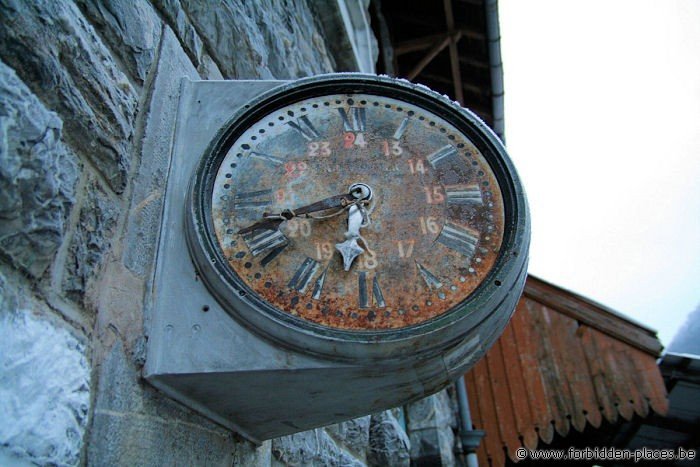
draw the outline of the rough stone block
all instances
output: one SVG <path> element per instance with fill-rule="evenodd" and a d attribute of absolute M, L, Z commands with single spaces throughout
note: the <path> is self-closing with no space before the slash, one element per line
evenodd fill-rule
<path fill-rule="evenodd" d="M 28 461 L 41 465 L 78 465 L 88 416 L 90 397 L 90 371 L 85 354 L 85 346 L 67 330 L 54 324 L 48 319 L 34 313 L 43 311 L 43 305 L 16 294 L 17 284 L 11 284 L 0 272 L 0 323 L 0 414 L 0 444 L 8 457 L 22 461 Z"/>
<path fill-rule="evenodd" d="M 48 111 L 9 67 L 0 61 L 0 251 L 9 257 L 14 264 L 36 277 L 40 276 L 51 263 L 64 237 L 69 212 L 75 201 L 75 187 L 79 174 L 77 158 L 61 142 L 62 122 L 55 113 Z"/>
<path fill-rule="evenodd" d="M 218 426 L 183 408 L 141 381 L 135 365 L 129 361 L 121 343 L 117 342 L 104 360 L 100 369 L 92 426 L 87 451 L 87 465 L 231 465 L 238 449 L 231 434 Z"/>
<path fill-rule="evenodd" d="M 399 409 L 392 409 L 371 416 L 371 420 L 369 438 L 369 451 L 367 457 L 368 465 L 375 466 L 385 466 L 408 467 L 410 464 L 410 450 L 411 444 L 407 434 L 401 425 L 394 411 Z"/>
<path fill-rule="evenodd" d="M 221 72 L 216 64 L 211 57 L 207 54 L 203 54 L 201 63 L 198 67 L 198 71 L 202 79 L 211 80 L 223 80 L 224 78 Z"/>
<path fill-rule="evenodd" d="M 433 395 L 410 404 L 407 407 L 408 432 L 411 443 L 410 451 L 412 462 L 418 465 L 435 465 L 450 466 L 455 465 L 454 448 L 455 439 L 452 429 L 454 422 L 454 414 L 450 402 L 450 397 L 445 389 Z"/>
<path fill-rule="evenodd" d="M 244 441 L 236 443 L 233 460 L 233 466 L 260 467 L 270 467 L 272 462 L 271 449 L 271 441 L 267 440 L 258 447 L 256 447 L 251 443 Z"/>
<path fill-rule="evenodd" d="M 336 440 L 343 444 L 347 448 L 351 450 L 358 458 L 365 460 L 367 456 L 367 452 L 369 447 L 369 438 L 370 416 L 365 416 L 329 426 L 324 429 Z"/>
<path fill-rule="evenodd" d="M 340 0 L 335 1 L 319 0 L 308 0 L 312 7 L 318 19 L 329 50 L 335 61 L 337 71 L 349 72 L 358 71 L 368 73 L 374 73 L 379 50 L 377 41 L 371 29 L 369 8 L 370 0 L 356 0 L 352 1 Z M 343 9 L 338 6 L 344 4 Z"/>
<path fill-rule="evenodd" d="M 241 0 L 225 0 L 214 4 L 191 0 L 181 0 L 182 6 L 195 26 L 212 57 L 226 78 L 249 79 L 253 78 L 274 79 L 291 79 L 321 73 L 333 71 L 334 65 L 313 14 L 305 1 L 281 2 L 274 0 L 263 0 L 255 2 L 248 2 Z"/>
<path fill-rule="evenodd" d="M 64 139 L 79 153 L 90 160 L 102 173 L 116 192 L 120 193 L 125 188 L 131 161 L 130 153 L 138 96 L 126 77 L 118 68 L 112 57 L 92 27 L 73 2 L 29 0 L 0 0 L 0 55 L 5 62 L 14 68 L 22 79 L 49 108 L 58 112 L 64 123 Z"/>
<path fill-rule="evenodd" d="M 343 449 L 322 429 L 316 429 L 278 438 L 272 440 L 272 450 L 273 460 L 286 466 L 361 466 L 365 464 Z"/>
<path fill-rule="evenodd" d="M 195 28 L 182 7 L 180 0 L 151 0 L 154 5 L 161 13 L 165 17 L 166 21 L 176 35 L 195 67 L 199 67 L 203 59 L 203 44 Z"/>
<path fill-rule="evenodd" d="M 450 398 L 446 390 L 444 390 L 412 403 L 407 406 L 407 413 L 408 431 L 413 431 L 426 428 L 441 427 L 449 427 L 454 426 L 454 415 L 451 404 Z"/>
<path fill-rule="evenodd" d="M 162 24 L 152 6 L 145 0 L 78 0 L 78 5 L 102 34 L 101 35 L 110 46 L 127 66 L 132 77 L 142 84 L 145 80 L 155 56 L 162 28 Z"/>
<path fill-rule="evenodd" d="M 97 361 L 103 359 L 106 349 L 111 349 L 115 341 L 121 339 L 124 343 L 128 343 L 135 347 L 130 348 L 129 352 L 138 352 L 139 341 L 144 335 L 144 320 L 143 316 L 145 285 L 145 280 L 137 276 L 130 271 L 117 259 L 107 254 L 105 263 L 98 280 L 89 290 L 98 294 L 88 293 L 90 304 L 94 303 L 97 310 L 95 329 L 95 345 L 92 351 Z"/>
<path fill-rule="evenodd" d="M 95 179 L 90 179 L 84 189 L 83 202 L 80 208 L 79 218 L 69 247 L 63 284 L 63 289 L 69 297 L 79 301 L 83 299 L 89 281 L 98 270 L 104 255 L 110 248 L 112 235 L 117 222 L 119 206 Z"/>
<path fill-rule="evenodd" d="M 170 28 L 166 27 L 163 36 L 161 51 L 154 78 L 152 95 L 147 112 L 141 160 L 133 193 L 123 254 L 125 265 L 132 271 L 141 277 L 149 271 L 154 259 L 154 252 L 161 219 L 164 184 L 167 176 L 170 159 L 171 136 L 176 123 L 180 89 L 182 78 L 199 79 L 197 72 L 183 51 Z"/>
<path fill-rule="evenodd" d="M 410 454 L 413 465 L 422 466 L 434 466 L 451 467 L 455 465 L 455 458 L 453 453 L 454 441 L 453 435 L 449 432 L 435 428 L 430 428 L 409 433 L 411 444 Z"/>

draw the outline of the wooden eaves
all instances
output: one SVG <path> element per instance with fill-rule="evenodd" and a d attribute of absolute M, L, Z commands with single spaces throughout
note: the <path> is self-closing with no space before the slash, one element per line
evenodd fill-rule
<path fill-rule="evenodd" d="M 598 304 L 534 277 L 528 276 L 524 293 L 510 322 L 503 334 L 486 355 L 465 377 L 474 428 L 484 430 L 486 434 L 477 452 L 481 465 L 504 466 L 507 458 L 518 463 L 515 451 L 521 445 L 529 449 L 546 448 L 555 438 L 564 439 L 573 434 L 593 433 L 603 425 L 607 427 L 654 413 L 664 415 L 668 409 L 667 393 L 656 360 L 662 348 L 654 331 Z"/>

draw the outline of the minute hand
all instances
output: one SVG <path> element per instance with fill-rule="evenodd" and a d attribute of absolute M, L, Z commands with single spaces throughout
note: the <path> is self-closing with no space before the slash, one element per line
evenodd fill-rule
<path fill-rule="evenodd" d="M 238 231 L 238 234 L 245 234 L 257 230 L 264 229 L 273 230 L 279 227 L 284 221 L 289 220 L 295 217 L 301 216 L 315 212 L 338 208 L 343 208 L 354 202 L 357 202 L 357 197 L 350 193 L 336 195 L 293 210 L 287 209 L 278 214 L 264 214 L 263 219 Z"/>

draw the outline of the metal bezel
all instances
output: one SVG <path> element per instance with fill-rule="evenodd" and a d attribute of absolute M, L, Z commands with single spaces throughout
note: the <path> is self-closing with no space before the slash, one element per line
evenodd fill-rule
<path fill-rule="evenodd" d="M 521 272 L 527 261 L 530 231 L 528 210 L 523 189 L 516 172 L 502 144 L 489 128 L 474 114 L 425 87 L 386 77 L 349 73 L 317 76 L 279 86 L 259 96 L 238 110 L 217 134 L 202 157 L 188 192 L 186 219 L 187 243 L 195 266 L 210 291 L 229 314 L 259 335 L 294 349 L 313 354 L 349 361 L 373 359 L 426 358 L 451 346 L 496 311 L 513 289 L 520 290 L 525 277 Z M 269 113 L 296 101 L 322 95 L 355 92 L 390 97 L 412 103 L 446 120 L 468 136 L 482 153 L 494 172 L 502 192 L 505 211 L 504 234 L 500 252 L 494 267 L 472 294 L 451 310 L 424 323 L 395 330 L 365 331 L 347 331 L 321 326 L 280 311 L 256 296 L 255 292 L 243 283 L 228 266 L 214 238 L 210 206 L 213 181 L 223 158 L 232 144 L 250 125 Z M 509 315 L 513 310 L 501 310 Z"/>

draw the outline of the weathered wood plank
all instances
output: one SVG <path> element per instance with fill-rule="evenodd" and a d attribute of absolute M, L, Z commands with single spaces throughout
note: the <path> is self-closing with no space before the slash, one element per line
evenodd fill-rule
<path fill-rule="evenodd" d="M 593 427 L 598 428 L 602 422 L 605 410 L 604 406 L 607 402 L 608 409 L 611 416 L 616 416 L 612 402 L 606 397 L 607 393 L 607 388 L 602 377 L 598 358 L 590 336 L 590 327 L 580 324 L 576 331 L 578 346 L 577 357 L 581 363 L 581 366 L 585 364 L 588 381 L 586 382 L 589 386 L 591 394 L 591 399 L 585 403 L 587 413 L 586 417 L 588 421 Z"/>
<path fill-rule="evenodd" d="M 553 341 L 557 345 L 564 376 L 571 395 L 571 402 L 572 410 L 570 414 L 572 424 L 577 431 L 582 432 L 586 425 L 586 415 L 591 408 L 595 407 L 594 397 L 587 366 L 580 364 L 586 361 L 582 354 L 578 337 L 576 331 L 578 326 L 576 321 L 567 316 L 557 313 L 551 313 L 552 321 Z"/>
<path fill-rule="evenodd" d="M 481 402 L 478 396 L 477 387 L 475 376 L 476 371 L 473 367 L 469 372 L 464 375 L 465 383 L 467 390 L 468 397 L 472 419 L 472 424 L 475 429 L 485 430 L 483 419 Z M 488 466 L 488 455 L 486 445 L 488 437 L 488 433 L 480 444 L 476 451 L 478 459 L 480 465 Z"/>
<path fill-rule="evenodd" d="M 504 465 L 505 459 L 503 448 L 504 443 L 501 438 L 499 426 L 500 423 L 494 401 L 487 362 L 488 356 L 485 356 L 474 368 L 474 373 L 477 391 L 482 411 L 482 416 L 483 428 L 486 434 L 483 442 L 486 448 L 487 456 L 491 459 L 492 465 Z"/>
<path fill-rule="evenodd" d="M 654 412 L 661 415 L 667 415 L 669 406 L 668 396 L 661 372 L 654 359 L 650 358 L 636 360 L 644 374 L 644 379 L 649 383 L 649 404 Z"/>
<path fill-rule="evenodd" d="M 550 333 L 551 318 L 547 307 L 533 301 L 526 300 L 527 307 L 533 311 L 532 318 L 537 354 L 536 354 L 545 389 L 546 399 L 551 409 L 555 428 L 558 434 L 563 437 L 567 436 L 570 428 L 570 423 L 567 416 L 572 410 L 570 403 L 571 394 L 560 373 L 561 365 L 558 361 Z"/>
<path fill-rule="evenodd" d="M 646 372 L 645 361 L 650 360 L 654 363 L 654 367 L 657 367 L 654 359 L 648 355 L 634 348 L 627 348 L 626 350 L 629 355 L 630 361 L 632 365 L 632 370 L 636 375 L 636 380 L 643 398 L 645 404 L 647 408 L 647 417 L 648 415 L 648 411 L 653 411 L 652 400 L 655 390 L 652 386 L 653 378 L 650 379 Z"/>
<path fill-rule="evenodd" d="M 519 352 L 513 329 L 517 322 L 513 318 L 504 331 L 500 338 L 506 372 L 509 384 L 511 402 L 513 406 L 516 424 L 516 428 L 518 435 L 522 437 L 522 444 L 529 449 L 535 449 L 538 442 L 537 432 L 535 430 L 535 423 L 528 398 L 524 377 L 524 372 L 521 364 Z M 509 452 L 516 448 L 513 446 L 509 446 Z"/>
<path fill-rule="evenodd" d="M 489 370 L 491 386 L 494 399 L 494 403 L 499 422 L 500 436 L 506 447 L 506 453 L 515 463 L 518 459 L 515 455 L 515 449 L 520 446 L 520 442 L 516 425 L 515 411 L 511 399 L 512 388 L 510 387 L 503 355 L 501 338 L 491 347 L 486 358 Z"/>
<path fill-rule="evenodd" d="M 604 369 L 604 358 L 594 336 L 599 331 L 587 326 L 582 326 L 584 330 L 581 338 L 584 345 L 584 351 L 595 389 L 599 410 L 608 422 L 612 423 L 616 423 L 618 419 L 618 413 L 614 404 L 613 389 L 610 381 L 607 380 Z"/>
<path fill-rule="evenodd" d="M 608 336 L 602 333 L 598 332 L 593 334 L 598 348 L 602 355 L 603 359 L 603 370 L 606 380 L 610 382 L 613 395 L 614 404 L 617 411 L 624 419 L 631 420 L 634 413 L 633 407 L 629 403 L 626 394 L 628 394 L 627 382 L 617 361 L 615 350 L 612 346 L 613 340 Z"/>
<path fill-rule="evenodd" d="M 636 369 L 631 355 L 628 351 L 630 347 L 618 341 L 613 342 L 619 364 L 628 380 L 628 385 L 629 391 L 627 395 L 628 401 L 632 406 L 635 413 L 643 418 L 647 417 L 649 408 L 643 393 L 643 385 L 639 373 Z"/>
<path fill-rule="evenodd" d="M 532 313 L 527 306 L 525 299 L 521 299 L 518 304 L 513 319 L 513 327 L 515 339 L 520 353 L 520 361 L 523 372 L 528 401 L 532 412 L 536 430 L 541 440 L 548 444 L 552 441 L 554 434 L 554 428 L 552 424 L 553 416 L 545 393 L 543 380 L 539 368 L 535 340 L 535 334 L 532 330 Z"/>

